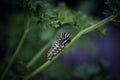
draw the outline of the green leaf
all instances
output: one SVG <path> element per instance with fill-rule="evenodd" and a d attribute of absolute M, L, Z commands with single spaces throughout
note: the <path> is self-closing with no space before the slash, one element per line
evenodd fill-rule
<path fill-rule="evenodd" d="M 105 16 L 113 15 L 117 17 L 113 20 L 113 21 L 119 24 L 120 24 L 120 1 L 118 0 L 107 0 L 106 4 L 109 6 L 110 10 L 105 10 L 105 12 L 103 12 L 107 15 Z"/>

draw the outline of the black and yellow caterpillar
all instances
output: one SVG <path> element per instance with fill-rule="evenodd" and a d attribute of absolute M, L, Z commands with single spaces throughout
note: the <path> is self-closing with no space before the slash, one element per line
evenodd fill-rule
<path fill-rule="evenodd" d="M 47 56 L 48 60 L 52 60 L 51 59 L 62 51 L 67 43 L 69 43 L 71 39 L 70 40 L 70 35 L 67 33 L 62 33 L 57 37 L 57 41 L 53 47 L 48 51 Z"/>

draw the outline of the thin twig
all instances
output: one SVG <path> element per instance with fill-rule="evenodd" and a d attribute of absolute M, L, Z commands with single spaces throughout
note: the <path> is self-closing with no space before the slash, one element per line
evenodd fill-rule
<path fill-rule="evenodd" d="M 40 52 L 39 50 L 38 53 L 28 62 L 27 66 L 28 68 L 32 66 L 40 57 L 44 51 L 48 48 L 50 44 L 49 43 L 47 44 L 41 49 L 40 48 Z"/>
<path fill-rule="evenodd" d="M 26 29 L 23 34 L 20 41 L 19 42 L 19 43 L 14 53 L 13 54 L 13 55 L 8 64 L 6 68 L 5 69 L 5 70 L 2 75 L 0 79 L 1 80 L 3 80 L 5 76 L 11 67 L 14 61 L 20 50 L 24 42 L 26 36 L 29 31 L 29 28 L 24 28 Z M 29 19 L 25 27 L 28 27 L 30 22 Z"/>

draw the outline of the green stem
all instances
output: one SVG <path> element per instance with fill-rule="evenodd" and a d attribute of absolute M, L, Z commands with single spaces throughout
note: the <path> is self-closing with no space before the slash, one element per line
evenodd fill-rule
<path fill-rule="evenodd" d="M 42 49 L 43 50 L 41 50 L 28 62 L 27 66 L 28 68 L 32 66 L 40 57 L 45 50 L 49 47 L 50 43 L 46 44 Z"/>
<path fill-rule="evenodd" d="M 79 32 L 71 41 L 68 45 L 67 44 L 64 50 L 63 49 L 63 53 L 64 51 L 65 50 L 69 47 L 74 43 L 75 43 L 75 41 L 79 39 L 81 35 L 85 34 L 94 30 L 97 28 L 98 28 L 103 25 L 107 23 L 112 20 L 113 20 L 114 16 L 109 16 L 111 17 L 108 17 L 97 23 L 96 24 L 89 27 Z M 46 61 L 43 65 L 39 67 L 29 75 L 23 79 L 25 80 L 29 79 L 33 77 L 39 73 L 47 67 L 61 55 L 62 54 L 60 54 L 56 56 L 50 61 Z"/>
<path fill-rule="evenodd" d="M 54 37 L 53 39 L 52 37 L 51 41 L 50 39 L 47 44 L 41 49 L 39 51 L 28 63 L 27 66 L 29 68 L 34 65 L 32 64 L 36 64 L 35 63 L 41 56 L 46 49 L 50 46 L 51 42 L 53 42 Z M 57 31 L 53 30 L 55 34 L 54 33 L 53 37 L 56 36 L 56 32 Z"/>
<path fill-rule="evenodd" d="M 5 76 L 11 67 L 14 61 L 20 50 L 20 49 L 24 42 L 26 36 L 29 31 L 29 29 L 27 29 L 23 32 L 25 33 L 23 34 L 19 43 L 14 53 L 13 54 L 13 55 L 9 62 L 7 66 L 0 79 L 1 80 L 3 80 Z M 26 26 L 26 27 L 29 26 L 29 20 Z"/>

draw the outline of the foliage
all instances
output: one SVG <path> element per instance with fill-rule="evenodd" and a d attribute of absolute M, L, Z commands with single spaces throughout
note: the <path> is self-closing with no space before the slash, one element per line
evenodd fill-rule
<path fill-rule="evenodd" d="M 97 20 L 94 18 L 81 12 L 80 10 L 73 10 L 69 8 L 63 3 L 60 4 L 56 7 L 52 6 L 52 4 L 48 2 L 50 1 L 38 0 L 19 0 L 15 2 L 14 2 L 22 11 L 15 14 L 13 14 L 15 18 L 12 19 L 11 26 L 10 25 L 11 31 L 10 29 L 11 34 L 9 34 L 10 38 L 8 41 L 8 46 L 9 51 L 7 55 L 13 55 L 11 58 L 10 62 L 8 62 L 7 68 L 5 68 L 2 66 L 6 66 L 5 65 L 3 60 L 2 64 L 1 72 L 3 72 L 2 77 L 2 79 L 6 77 L 4 76 L 10 76 L 11 73 L 18 77 L 14 78 L 17 79 L 17 80 L 22 78 L 27 79 L 26 77 L 28 77 L 30 78 L 36 75 L 49 65 L 60 56 L 57 56 L 51 61 L 44 62 L 48 59 L 46 59 L 46 54 L 42 54 L 47 52 L 47 50 L 51 44 L 52 43 L 55 41 L 54 38 L 59 33 L 64 31 L 66 32 L 70 32 L 72 37 L 73 36 L 75 35 L 75 36 L 65 49 L 69 49 L 70 46 L 76 42 L 79 38 L 81 36 L 96 29 L 96 32 L 94 33 L 104 33 L 105 29 L 104 31 L 105 28 L 97 28 L 101 26 L 102 26 L 110 21 L 115 17 L 113 16 L 111 16 L 106 18 L 98 22 L 98 18 Z M 47 79 L 45 75 L 50 73 L 50 77 L 51 79 L 55 79 L 59 78 L 61 80 L 61 77 L 65 75 L 68 75 L 63 79 L 68 79 L 72 78 L 66 73 L 70 73 L 72 75 L 71 71 L 68 69 L 64 67 L 59 63 L 56 62 L 55 64 L 50 67 L 51 68 L 47 70 L 40 75 L 43 75 L 43 78 Z M 33 61 L 33 62 L 30 67 L 27 65 L 31 62 L 29 61 Z M 61 69 L 67 69 L 68 72 L 64 71 Z M 14 46 L 16 46 L 18 42 L 19 42 L 18 46 L 16 47 Z M 21 35 L 22 35 L 20 42 L 19 41 Z M 6 58 L 6 61 L 10 60 L 9 59 Z M 2 71 L 3 67 L 5 70 L 5 71 Z M 120 8 L 115 7 L 117 10 Z M 56 73 L 56 71 L 60 72 L 61 73 Z M 13 54 L 13 50 L 15 49 L 15 51 Z M 38 58 L 37 58 L 33 56 L 38 56 Z M 113 0 L 108 0 L 109 2 Z M 78 32 L 78 34 L 74 33 L 77 32 Z M 114 4 L 110 4 L 112 5 L 114 6 Z M 15 28 L 15 33 L 14 31 Z M 23 36 L 22 34 L 23 31 Z M 89 71 L 88 74 L 89 76 Z M 9 75 L 6 74 L 8 73 Z M 33 76 L 30 75 L 32 74 Z M 13 75 L 11 76 L 14 77 Z M 18 23 L 17 21 L 18 19 Z M 17 29 L 16 27 L 17 25 Z M 52 40 L 51 38 L 52 36 Z M 12 70 L 11 68 L 12 66 Z"/>
<path fill-rule="evenodd" d="M 113 20 L 113 21 L 117 23 L 119 23 L 120 21 L 120 1 L 118 0 L 107 0 L 106 4 L 108 5 L 110 9 L 109 10 L 105 10 L 105 12 L 103 12 L 107 15 L 105 16 L 114 15 L 117 17 Z"/>

